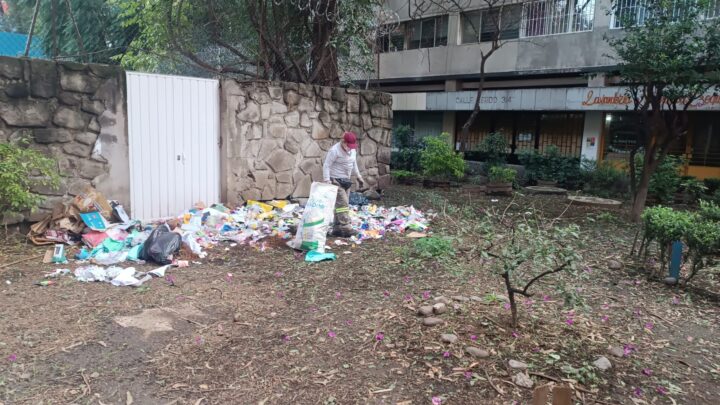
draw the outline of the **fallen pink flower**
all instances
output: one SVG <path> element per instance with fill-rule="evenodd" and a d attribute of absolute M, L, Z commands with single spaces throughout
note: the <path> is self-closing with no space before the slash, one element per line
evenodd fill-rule
<path fill-rule="evenodd" d="M 389 297 L 391 295 L 389 291 L 388 292 L 387 290 L 383 292 L 383 294 L 385 297 Z"/>
<path fill-rule="evenodd" d="M 378 341 L 382 341 L 384 338 L 384 334 L 382 332 L 378 332 L 375 336 L 375 339 Z"/>
<path fill-rule="evenodd" d="M 607 322 L 609 318 L 607 315 L 603 315 L 601 318 L 602 323 L 603 322 Z"/>
<path fill-rule="evenodd" d="M 605 303 L 603 303 L 601 307 L 604 310 L 606 310 L 610 308 L 609 304 Z"/>
<path fill-rule="evenodd" d="M 646 375 L 647 376 L 651 376 L 653 373 L 652 369 L 646 368 L 642 370 L 642 374 Z"/>
<path fill-rule="evenodd" d="M 449 358 L 451 354 L 450 353 L 449 351 L 445 351 L 443 354 L 444 359 L 445 358 Z"/>
<path fill-rule="evenodd" d="M 17 359 L 17 355 L 15 354 L 10 354 L 7 358 L 8 361 L 11 362 L 15 362 Z"/>
<path fill-rule="evenodd" d="M 666 395 L 668 394 L 668 390 L 665 387 L 661 386 L 657 386 L 656 389 L 657 392 L 662 395 Z"/>
<path fill-rule="evenodd" d="M 513 338 L 517 338 L 521 336 L 520 335 L 517 331 L 513 331 L 511 334 L 511 335 Z"/>
<path fill-rule="evenodd" d="M 425 291 L 422 293 L 422 297 L 425 301 L 426 300 L 430 298 L 430 291 Z"/>
<path fill-rule="evenodd" d="M 413 299 L 412 295 L 408 294 L 407 293 L 404 297 L 404 300 L 407 301 L 413 301 Z"/>
<path fill-rule="evenodd" d="M 289 342 L 291 339 L 291 337 L 287 335 L 283 335 L 282 338 L 283 341 L 285 342 Z"/>
<path fill-rule="evenodd" d="M 411 278 L 409 276 L 405 276 L 404 279 L 403 279 L 406 284 L 410 283 L 411 282 Z"/>
<path fill-rule="evenodd" d="M 329 331 L 328 333 L 328 337 L 330 338 L 334 338 L 336 337 L 336 333 L 332 331 Z"/>
<path fill-rule="evenodd" d="M 635 389 L 634 387 L 633 394 L 634 396 L 639 398 L 643 396 L 643 390 L 641 388 L 637 387 Z"/>
<path fill-rule="evenodd" d="M 675 305 L 679 305 L 680 303 L 680 301 L 678 297 L 677 296 L 673 296 L 672 300 L 672 304 Z"/>
<path fill-rule="evenodd" d="M 635 351 L 635 349 L 634 345 L 630 344 L 625 344 L 623 348 L 623 352 L 624 356 L 628 356 L 629 355 Z"/>
<path fill-rule="evenodd" d="M 567 318 L 565 321 L 565 322 L 568 326 L 572 326 L 574 323 L 574 319 L 572 318 Z"/>
<path fill-rule="evenodd" d="M 471 379 L 472 377 L 472 373 L 470 371 L 466 371 L 465 373 L 464 371 L 464 375 L 466 379 Z"/>
<path fill-rule="evenodd" d="M 432 404 L 435 405 L 439 405 L 443 403 L 442 398 L 434 396 L 432 398 Z"/>
<path fill-rule="evenodd" d="M 544 295 L 543 297 L 543 301 L 547 302 L 551 300 L 551 297 L 548 295 Z"/>
<path fill-rule="evenodd" d="M 202 336 L 196 336 L 195 341 L 196 344 L 200 345 L 204 343 L 204 338 L 203 340 Z"/>
<path fill-rule="evenodd" d="M 470 337 L 471 341 L 477 341 L 478 337 L 475 335 L 471 335 Z"/>
<path fill-rule="evenodd" d="M 346 323 L 348 326 L 352 325 L 352 320 L 346 320 Z"/>
<path fill-rule="evenodd" d="M 504 309 L 509 310 L 511 307 L 512 306 L 508 303 L 506 303 L 503 305 Z"/>
<path fill-rule="evenodd" d="M 283 275 L 283 273 L 278 271 L 279 272 L 275 272 L 275 276 L 278 277 L 284 276 Z"/>
<path fill-rule="evenodd" d="M 651 322 L 647 322 L 648 323 L 645 323 L 644 327 L 646 328 L 644 329 L 652 330 L 654 328 L 654 324 Z"/>
<path fill-rule="evenodd" d="M 342 297 L 342 293 L 340 292 L 336 292 L 335 295 L 336 299 L 340 299 Z"/>

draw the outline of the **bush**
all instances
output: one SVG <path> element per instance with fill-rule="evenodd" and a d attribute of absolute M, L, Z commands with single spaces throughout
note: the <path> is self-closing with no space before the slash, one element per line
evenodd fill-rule
<path fill-rule="evenodd" d="M 414 243 L 414 250 L 418 256 L 425 259 L 440 258 L 448 256 L 454 256 L 455 252 L 452 241 L 451 239 L 443 237 L 436 237 L 436 236 L 418 239 Z"/>
<path fill-rule="evenodd" d="M 676 211 L 669 207 L 658 206 L 645 209 L 642 216 L 645 232 L 645 238 L 649 241 L 657 241 L 662 247 L 674 241 L 683 240 L 689 229 L 693 223 L 697 219 L 695 215 L 686 211 Z"/>
<path fill-rule="evenodd" d="M 703 182 L 693 177 L 688 178 L 683 178 L 680 188 L 690 199 L 690 202 L 694 202 L 701 198 L 701 197 L 707 190 L 707 188 Z"/>
<path fill-rule="evenodd" d="M 699 209 L 698 214 L 704 219 L 709 221 L 716 222 L 720 223 L 720 205 L 719 205 L 712 201 L 707 201 L 701 200 Z"/>
<path fill-rule="evenodd" d="M 487 167 L 492 167 L 502 165 L 506 163 L 506 156 L 509 146 L 506 138 L 502 133 L 494 132 L 487 135 L 480 144 L 479 149 L 484 155 Z"/>
<path fill-rule="evenodd" d="M 400 149 L 416 147 L 414 139 L 413 128 L 408 125 L 401 125 L 394 128 L 393 131 L 393 141 L 394 145 Z"/>
<path fill-rule="evenodd" d="M 708 195 L 712 195 L 717 192 L 720 188 L 720 178 L 707 178 L 703 180 L 703 182 L 707 189 L 707 191 L 706 191 Z"/>
<path fill-rule="evenodd" d="M 401 170 L 416 172 L 420 172 L 421 170 L 420 162 L 421 154 L 421 149 L 417 148 L 406 148 L 391 153 L 391 168 Z"/>
<path fill-rule="evenodd" d="M 413 181 L 418 179 L 420 177 L 416 173 L 404 170 L 391 170 L 391 176 L 399 182 L 402 183 L 410 183 Z"/>
<path fill-rule="evenodd" d="M 582 174 L 581 177 L 584 178 L 584 190 L 590 194 L 605 198 L 625 198 L 629 193 L 629 180 L 626 172 L 618 168 L 609 162 L 603 161 L 599 162 L 588 160 L 584 160 L 581 167 Z"/>
<path fill-rule="evenodd" d="M 25 147 L 22 140 L 19 144 L 13 143 L 0 143 L 0 194 L 0 217 L 9 213 L 35 209 L 44 197 L 31 191 L 33 187 L 41 185 L 45 186 L 58 187 L 59 179 L 56 162 L 52 159 L 45 157 L 39 152 Z"/>
<path fill-rule="evenodd" d="M 651 177 L 649 185 L 648 193 L 658 199 L 660 203 L 669 203 L 673 201 L 676 193 L 680 188 L 682 181 L 682 177 L 680 171 L 683 165 L 683 160 L 677 156 L 669 155 L 665 157 Z M 641 177 L 644 155 L 638 154 L 635 159 L 635 169 L 637 181 Z"/>
<path fill-rule="evenodd" d="M 449 134 L 444 133 L 437 137 L 429 137 L 425 139 L 425 147 L 422 151 L 420 157 L 420 164 L 424 175 L 429 176 L 434 176 L 446 178 L 462 178 L 465 172 L 466 167 L 466 163 L 461 153 L 454 152 L 449 143 Z"/>
<path fill-rule="evenodd" d="M 523 151 L 519 156 L 519 160 L 526 170 L 526 177 L 528 181 L 534 183 L 539 180 L 554 181 L 566 188 L 575 189 L 580 187 L 584 181 L 580 158 L 561 156 L 559 148 L 551 144 L 542 155 L 535 150 L 529 151 Z"/>
<path fill-rule="evenodd" d="M 510 168 L 498 166 L 490 167 L 488 178 L 489 182 L 494 183 L 513 183 L 517 175 L 516 171 Z"/>

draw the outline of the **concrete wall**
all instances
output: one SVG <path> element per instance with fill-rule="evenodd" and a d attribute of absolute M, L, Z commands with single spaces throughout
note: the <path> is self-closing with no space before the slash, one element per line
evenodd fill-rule
<path fill-rule="evenodd" d="M 585 117 L 581 155 L 583 159 L 596 160 L 599 158 L 599 149 L 601 144 L 602 130 L 604 124 L 603 119 L 603 112 L 597 111 L 585 111 Z M 589 141 L 594 137 L 594 145 Z"/>
<path fill-rule="evenodd" d="M 307 197 L 312 181 L 322 181 L 322 163 L 327 150 L 341 139 L 344 131 L 354 131 L 359 137 L 358 165 L 363 176 L 370 185 L 380 188 L 386 187 L 390 180 L 389 172 L 392 119 L 392 99 L 389 94 L 340 88 L 334 88 L 292 83 L 243 82 L 228 79 L 221 81 L 221 167 L 222 195 L 231 205 L 250 199 L 283 199 L 289 197 Z"/>
<path fill-rule="evenodd" d="M 48 197 L 34 213 L 24 213 L 5 218 L 6 223 L 40 220 L 56 204 L 79 193 L 90 184 L 105 194 L 107 198 L 119 200 L 125 205 L 129 205 L 129 186 L 128 143 L 126 126 L 125 75 L 120 68 L 102 65 L 89 65 L 0 57 L 0 142 L 11 142 L 25 137 L 31 140 L 30 146 L 57 160 L 58 173 L 62 176 L 60 187 L 56 190 L 39 186 L 35 191 Z"/>
<path fill-rule="evenodd" d="M 617 35 L 620 31 L 609 29 L 610 17 L 607 12 L 610 6 L 610 0 L 595 0 L 594 26 L 592 31 L 523 38 L 509 41 L 488 60 L 485 70 L 491 74 L 526 72 L 573 70 L 613 65 L 614 61 L 606 55 L 613 53 L 604 38 L 606 34 L 612 36 Z M 449 17 L 448 46 L 383 53 L 379 55 L 380 60 L 379 79 L 437 76 L 479 73 L 480 50 L 488 50 L 489 43 L 460 44 L 460 12 L 450 12 Z M 389 0 L 387 6 L 399 13 L 401 22 L 409 19 L 407 1 L 399 0 Z M 483 9 L 482 1 L 472 0 L 468 2 L 460 2 L 464 10 Z M 423 14 L 428 16 L 444 13 L 432 8 Z"/>

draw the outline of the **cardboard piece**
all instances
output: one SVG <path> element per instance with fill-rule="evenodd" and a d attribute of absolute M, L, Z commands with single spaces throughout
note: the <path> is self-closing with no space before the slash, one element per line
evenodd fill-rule
<path fill-rule="evenodd" d="M 80 217 L 78 209 L 75 206 L 67 204 L 59 204 L 53 209 L 52 213 L 48 214 L 44 219 L 32 225 L 27 236 L 35 245 L 46 245 L 60 243 L 69 243 L 70 239 L 68 234 L 78 234 L 82 232 L 85 227 L 85 225 Z"/>
<path fill-rule="evenodd" d="M 95 212 L 84 213 L 80 213 L 81 218 L 87 227 L 92 230 L 99 231 L 104 231 L 108 229 L 108 224 L 104 217 L 98 212 L 94 211 Z"/>
<path fill-rule="evenodd" d="M 109 202 L 102 193 L 99 192 L 89 185 L 83 192 L 75 197 L 73 203 L 80 213 L 87 213 L 97 211 L 104 217 L 107 219 L 111 219 L 113 209 Z"/>
<path fill-rule="evenodd" d="M 532 405 L 547 405 L 550 400 L 552 405 L 572 405 L 573 403 L 572 399 L 573 391 L 571 387 L 565 386 L 558 386 L 552 383 L 534 388 L 533 394 Z M 552 394 L 550 391 L 552 387 Z"/>

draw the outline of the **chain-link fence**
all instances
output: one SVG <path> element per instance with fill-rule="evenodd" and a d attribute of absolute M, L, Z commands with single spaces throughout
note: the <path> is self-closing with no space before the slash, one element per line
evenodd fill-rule
<path fill-rule="evenodd" d="M 118 64 L 126 50 L 139 30 L 137 26 L 126 26 L 121 17 L 122 9 L 111 2 L 100 0 L 0 0 L 0 55 L 16 57 L 25 57 L 109 64 Z"/>

